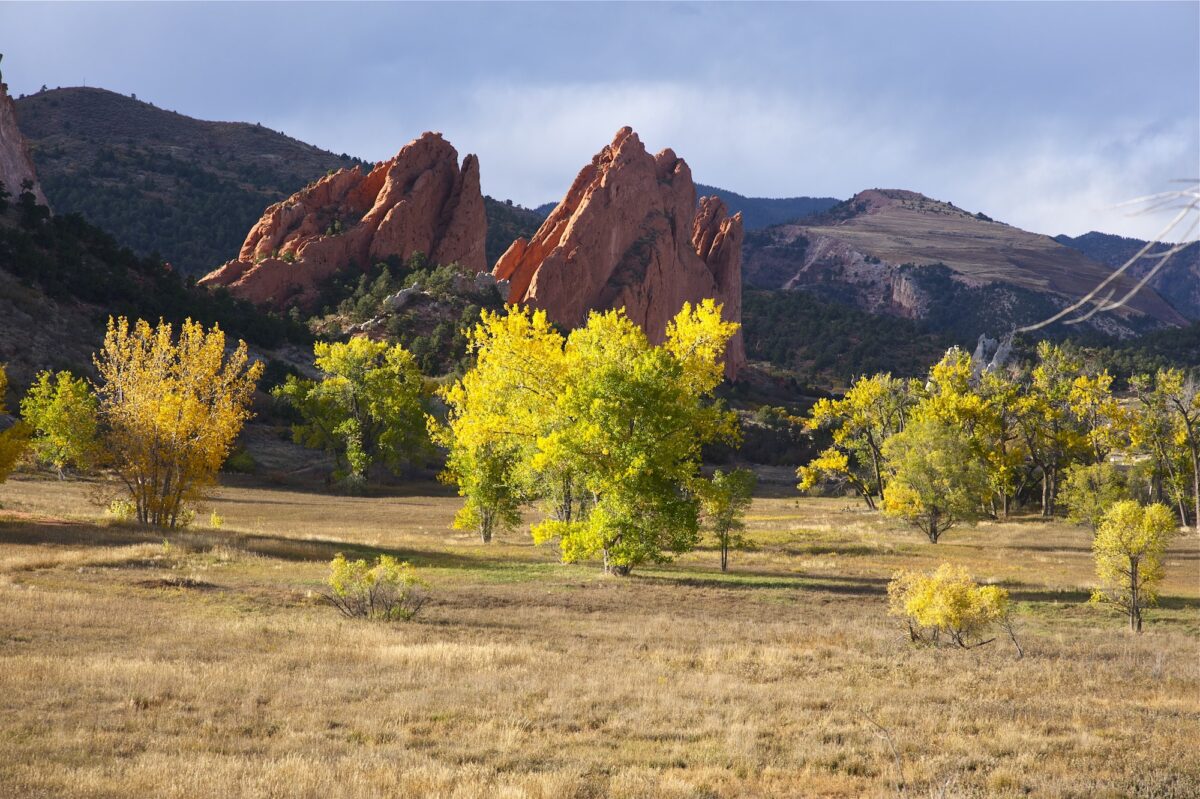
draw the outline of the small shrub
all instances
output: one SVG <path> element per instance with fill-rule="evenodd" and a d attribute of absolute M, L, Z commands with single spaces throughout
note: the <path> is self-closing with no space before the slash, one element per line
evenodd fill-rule
<path fill-rule="evenodd" d="M 111 501 L 105 512 L 116 521 L 120 523 L 127 523 L 136 517 L 136 504 L 130 500 L 119 499 Z"/>
<path fill-rule="evenodd" d="M 210 514 L 209 525 L 211 529 L 221 529 L 224 524 L 224 519 L 214 510 Z"/>
<path fill-rule="evenodd" d="M 329 589 L 322 595 L 346 617 L 388 621 L 409 620 L 416 616 L 426 601 L 421 582 L 410 564 L 386 555 L 379 556 L 373 565 L 362 559 L 349 561 L 340 553 L 330 562 Z"/>
<path fill-rule="evenodd" d="M 978 586 L 965 569 L 946 563 L 930 574 L 906 571 L 897 572 L 888 586 L 889 614 L 906 619 L 911 641 L 936 643 L 942 635 L 948 636 L 953 643 L 962 648 L 971 648 L 989 643 L 995 638 L 983 639 L 991 628 L 997 625 L 1008 632 L 1020 654 L 1021 650 L 1012 629 L 1009 596 L 1005 589 L 994 586 Z"/>

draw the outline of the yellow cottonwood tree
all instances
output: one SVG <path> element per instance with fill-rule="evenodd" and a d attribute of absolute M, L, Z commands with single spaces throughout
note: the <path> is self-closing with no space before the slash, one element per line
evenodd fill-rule
<path fill-rule="evenodd" d="M 531 529 L 536 542 L 558 539 L 565 562 L 602 556 L 606 571 L 623 574 L 645 561 L 662 561 L 694 547 L 699 537 L 699 504 L 694 489 L 703 444 L 736 437 L 735 417 L 711 397 L 722 379 L 725 345 L 738 327 L 721 319 L 721 307 L 707 299 L 696 306 L 686 304 L 667 329 L 664 345 L 652 345 L 642 330 L 621 311 L 590 314 L 587 324 L 564 337 L 549 324 L 543 312 L 510 308 L 505 315 L 486 313 L 470 337 L 476 364 L 461 380 L 441 391 L 449 409 L 446 426 L 433 425 L 435 438 L 450 449 L 446 478 L 456 483 L 468 502 L 457 524 L 477 529 L 486 539 L 488 523 L 514 521 L 519 504 L 536 500 L 545 506 L 546 519 Z"/>
<path fill-rule="evenodd" d="M 885 440 L 903 429 L 914 400 L 914 383 L 887 374 L 859 377 L 841 399 L 821 399 L 814 406 L 805 422 L 806 428 L 811 431 L 826 429 L 832 433 L 832 444 L 808 464 L 798 469 L 799 487 L 803 491 L 823 482 L 849 484 L 861 495 L 870 509 L 876 509 L 875 496 L 884 497 L 887 471 L 883 447 Z"/>
<path fill-rule="evenodd" d="M 1148 376 L 1140 376 L 1131 381 L 1141 406 L 1134 432 L 1135 443 L 1148 444 L 1160 466 L 1169 472 L 1175 487 L 1173 492 L 1180 508 L 1182 524 L 1187 524 L 1187 494 L 1191 494 L 1191 509 L 1196 530 L 1200 533 L 1200 380 L 1177 369 L 1164 369 L 1157 372 L 1153 379 Z"/>
<path fill-rule="evenodd" d="M 1125 612 L 1132 631 L 1141 633 L 1143 608 L 1156 602 L 1156 589 L 1163 576 L 1162 557 L 1177 529 L 1173 514 L 1167 506 L 1155 503 L 1144 507 L 1132 499 L 1115 503 L 1105 515 L 1093 543 L 1097 574 L 1103 583 L 1093 596 L 1093 601 L 1111 604 Z"/>
<path fill-rule="evenodd" d="M 197 499 L 202 489 L 211 485 L 250 412 L 249 405 L 263 364 L 250 362 L 244 341 L 226 355 L 224 333 L 215 325 L 210 331 L 190 319 L 181 324 L 177 339 L 170 323 L 161 322 L 153 327 L 142 319 L 131 325 L 126 318 L 109 319 L 103 347 L 94 360 L 100 379 L 97 390 L 100 417 L 105 429 L 104 445 L 113 469 L 130 494 L 139 522 L 170 528 L 180 525 L 184 505 Z"/>

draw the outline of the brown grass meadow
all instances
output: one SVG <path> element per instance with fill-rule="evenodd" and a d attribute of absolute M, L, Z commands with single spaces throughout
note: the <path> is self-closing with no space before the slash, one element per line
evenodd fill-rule
<path fill-rule="evenodd" d="M 1117 613 L 1085 604 L 1093 578 L 1087 531 L 1032 519 L 951 531 L 938 546 L 845 500 L 757 499 L 748 520 L 756 551 L 735 554 L 730 574 L 721 575 L 711 548 L 625 578 L 604 578 L 596 565 L 560 566 L 554 550 L 515 532 L 486 547 L 448 527 L 459 500 L 429 486 L 428 495 L 351 498 L 248 485 L 220 488 L 189 531 L 167 535 L 106 521 L 83 483 L 23 478 L 0 485 L 0 791 L 4 797 L 681 797 L 1197 797 L 1200 793 L 1200 543 L 1194 533 L 1180 538 L 1169 556 L 1163 599 L 1142 636 L 1129 635 Z M 978 579 L 1004 583 L 1019 602 L 1023 660 L 1005 639 L 971 651 L 914 647 L 886 611 L 885 584 L 897 567 L 932 568 L 944 560 L 966 565 Z M 432 600 L 415 622 L 384 624 L 347 620 L 315 598 L 331 557 L 394 553 L 419 566 Z M 206 527 L 213 508 L 226 520 L 220 530 Z"/>

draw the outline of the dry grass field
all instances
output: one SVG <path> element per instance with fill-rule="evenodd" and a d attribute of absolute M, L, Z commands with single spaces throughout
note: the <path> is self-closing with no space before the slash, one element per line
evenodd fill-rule
<path fill-rule="evenodd" d="M 457 498 L 419 495 L 356 499 L 249 486 L 220 488 L 188 532 L 167 536 L 107 522 L 89 502 L 86 484 L 18 478 L 0 486 L 0 791 L 4 797 L 664 797 L 895 796 L 1200 797 L 1200 543 L 1194 533 L 1180 539 L 1170 554 L 1162 607 L 1149 613 L 1147 633 L 1133 637 L 1116 614 L 1085 604 L 1092 574 L 1087 531 L 1033 520 L 951 531 L 936 547 L 844 500 L 757 499 L 748 520 L 757 551 L 735 554 L 732 573 L 721 575 L 712 549 L 624 578 L 603 578 L 596 566 L 559 566 L 555 552 L 514 533 L 487 547 L 448 529 Z M 1024 660 L 1004 640 L 970 651 L 913 647 L 886 608 L 884 585 L 897 567 L 933 567 L 943 560 L 966 565 L 977 578 L 1006 584 L 1019 602 Z M 429 583 L 431 602 L 416 621 L 391 625 L 347 620 L 314 598 L 334 553 L 396 553 L 417 565 Z M 226 519 L 221 530 L 205 526 L 212 508 Z"/>

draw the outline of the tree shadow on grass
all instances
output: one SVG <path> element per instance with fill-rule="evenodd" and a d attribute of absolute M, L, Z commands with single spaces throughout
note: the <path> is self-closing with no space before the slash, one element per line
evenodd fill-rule
<path fill-rule="evenodd" d="M 294 562 L 329 562 L 340 552 L 350 559 L 364 558 L 370 560 L 382 555 L 388 555 L 420 567 L 463 569 L 490 572 L 511 572 L 528 567 L 545 565 L 545 561 L 528 559 L 481 557 L 435 550 L 383 547 L 325 539 L 298 539 L 281 536 L 231 531 L 166 530 L 129 524 L 106 525 L 83 522 L 50 520 L 42 518 L 0 517 L 0 545 L 82 547 L 118 547 L 166 541 L 186 549 L 202 550 L 225 546 L 259 556 Z"/>
<path fill-rule="evenodd" d="M 818 576 L 789 576 L 771 572 L 755 571 L 740 571 L 704 576 L 688 573 L 673 574 L 667 571 L 649 573 L 636 571 L 630 576 L 632 580 L 661 585 L 669 584 L 698 588 L 713 588 L 744 591 L 761 590 L 789 590 L 859 596 L 882 596 L 886 594 L 887 578 L 824 575 Z"/>

